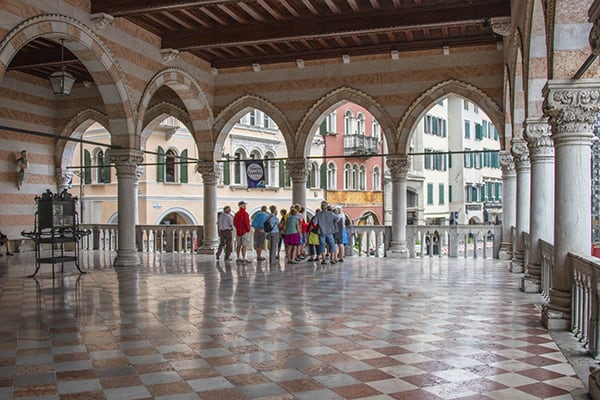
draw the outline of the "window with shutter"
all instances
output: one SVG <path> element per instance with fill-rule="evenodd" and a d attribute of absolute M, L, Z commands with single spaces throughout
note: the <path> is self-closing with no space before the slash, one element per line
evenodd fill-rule
<path fill-rule="evenodd" d="M 320 169 L 320 188 L 323 189 L 327 189 L 327 168 L 325 163 L 322 163 Z"/>
<path fill-rule="evenodd" d="M 223 164 L 223 181 L 224 185 L 230 185 L 230 161 L 229 163 L 230 155 L 226 154 L 224 158 L 225 158 L 225 162 Z"/>
<path fill-rule="evenodd" d="M 185 149 L 181 152 L 180 157 L 180 182 L 183 183 L 188 183 L 188 163 L 187 159 L 188 151 L 189 150 Z"/>
<path fill-rule="evenodd" d="M 283 160 L 280 160 L 279 163 L 279 186 L 280 188 L 284 188 L 286 183 L 285 180 L 286 176 L 285 171 L 285 164 Z"/>
<path fill-rule="evenodd" d="M 110 152 L 110 148 L 107 148 L 104 153 L 104 183 L 110 183 L 111 181 L 111 168 L 109 152 Z"/>
<path fill-rule="evenodd" d="M 164 149 L 160 146 L 158 146 L 157 153 L 157 182 L 164 182 L 165 180 L 165 156 Z"/>
<path fill-rule="evenodd" d="M 91 167 L 91 155 L 89 151 L 88 150 L 84 150 L 84 183 L 87 184 L 91 184 L 92 180 Z"/>

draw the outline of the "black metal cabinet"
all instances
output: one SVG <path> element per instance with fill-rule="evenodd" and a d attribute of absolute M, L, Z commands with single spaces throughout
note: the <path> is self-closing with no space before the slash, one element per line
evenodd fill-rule
<path fill-rule="evenodd" d="M 36 264 L 34 273 L 30 277 L 35 276 L 39 271 L 42 264 L 52 264 L 52 277 L 55 277 L 55 265 L 60 265 L 62 273 L 66 262 L 73 262 L 79 273 L 85 273 L 79 266 L 80 239 L 91 232 L 79 228 L 78 215 L 76 209 L 77 199 L 65 190 L 60 193 L 53 193 L 49 189 L 43 194 L 35 198 L 37 209 L 35 216 L 34 230 L 30 232 L 23 231 L 22 235 L 32 239 L 34 243 Z"/>

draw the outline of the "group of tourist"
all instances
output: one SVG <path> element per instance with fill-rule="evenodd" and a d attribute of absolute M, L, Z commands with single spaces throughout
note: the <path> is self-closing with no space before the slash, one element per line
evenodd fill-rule
<path fill-rule="evenodd" d="M 217 221 L 219 238 L 219 244 L 216 254 L 218 260 L 224 251 L 224 259 L 230 262 L 233 251 L 233 240 L 235 231 L 235 242 L 236 264 L 246 264 L 251 262 L 247 257 L 248 247 L 253 245 L 256 252 L 257 261 L 267 260 L 263 253 L 267 246 L 269 262 L 274 264 L 279 258 L 281 249 L 284 249 L 286 262 L 290 264 L 298 263 L 304 260 L 315 262 L 319 261 L 323 264 L 342 262 L 344 257 L 345 246 L 348 242 L 348 228 L 350 221 L 342 211 L 341 207 L 332 207 L 325 201 L 321 202 L 321 207 L 311 219 L 307 219 L 305 208 L 299 204 L 292 205 L 289 210 L 282 209 L 278 212 L 276 205 L 269 206 L 263 205 L 258 213 L 251 219 L 246 209 L 247 205 L 246 201 L 238 201 L 238 211 L 232 215 L 230 206 L 225 206 L 219 215 Z"/>

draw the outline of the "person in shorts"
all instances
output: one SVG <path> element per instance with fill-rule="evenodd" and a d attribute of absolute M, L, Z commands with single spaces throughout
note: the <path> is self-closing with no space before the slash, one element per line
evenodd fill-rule
<path fill-rule="evenodd" d="M 237 203 L 239 208 L 235 215 L 233 223 L 236 231 L 237 240 L 236 241 L 236 263 L 247 263 L 251 262 L 247 258 L 247 247 L 252 245 L 251 230 L 251 225 L 249 215 L 246 209 L 247 204 L 244 200 Z"/>

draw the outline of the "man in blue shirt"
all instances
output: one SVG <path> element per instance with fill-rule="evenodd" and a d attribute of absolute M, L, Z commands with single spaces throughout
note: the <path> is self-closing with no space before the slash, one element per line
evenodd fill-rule
<path fill-rule="evenodd" d="M 275 263 L 279 253 L 279 242 L 280 234 L 278 225 L 279 221 L 277 215 L 277 207 L 274 205 L 269 206 L 270 214 L 267 220 L 271 226 L 271 231 L 267 235 L 269 246 L 269 259 L 271 264 Z"/>
<path fill-rule="evenodd" d="M 326 201 L 321 202 L 321 212 L 316 215 L 315 222 L 319 227 L 320 232 L 319 236 L 320 244 L 320 248 L 323 264 L 327 264 L 326 257 L 326 250 L 329 250 L 330 262 L 334 265 L 337 261 L 336 252 L 336 248 L 334 240 L 334 235 L 338 229 L 337 223 L 339 218 L 332 210 Z"/>
<path fill-rule="evenodd" d="M 267 212 L 267 206 L 263 205 L 258 213 L 254 217 L 252 221 L 251 227 L 254 228 L 254 246 L 256 253 L 257 257 L 257 261 L 261 261 L 266 259 L 262 255 L 262 251 L 264 247 L 266 236 L 264 229 L 264 224 L 269 216 Z"/>

